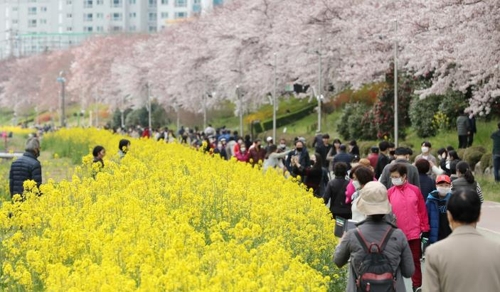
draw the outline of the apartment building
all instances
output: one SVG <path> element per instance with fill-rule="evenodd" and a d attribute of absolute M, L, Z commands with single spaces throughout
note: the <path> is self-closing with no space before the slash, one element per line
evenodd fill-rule
<path fill-rule="evenodd" d="M 120 33 L 124 32 L 128 33 L 141 32 L 154 33 L 174 24 L 180 20 L 192 17 L 223 3 L 223 0 L 0 0 L 0 59 L 11 56 L 20 56 L 43 52 L 48 50 L 63 49 L 79 43 L 93 34 Z"/>

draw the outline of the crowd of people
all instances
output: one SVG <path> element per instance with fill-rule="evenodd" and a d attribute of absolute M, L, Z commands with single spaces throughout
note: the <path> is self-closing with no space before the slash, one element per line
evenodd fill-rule
<path fill-rule="evenodd" d="M 342 222 L 346 228 L 353 221 L 355 228 L 345 229 L 335 251 L 334 262 L 341 267 L 350 261 L 347 291 L 358 291 L 362 285 L 377 285 L 376 281 L 370 282 L 363 277 L 366 270 L 365 256 L 372 253 L 371 247 L 376 244 L 379 254 L 384 254 L 387 266 L 392 268 L 392 284 L 396 291 L 405 291 L 401 277 L 411 277 L 413 291 L 438 291 L 467 291 L 458 289 L 456 280 L 466 276 L 468 259 L 472 257 L 467 245 L 474 247 L 476 243 L 491 250 L 490 257 L 481 250 L 472 252 L 486 264 L 481 266 L 474 261 L 474 271 L 481 275 L 466 283 L 467 287 L 490 287 L 486 291 L 497 291 L 500 286 L 500 264 L 495 260 L 500 254 L 500 245 L 491 243 L 478 234 L 474 228 L 479 218 L 483 198 L 481 188 L 474 176 L 468 163 L 462 160 L 451 146 L 439 148 L 434 157 L 430 141 L 421 142 L 419 154 L 412 159 L 413 149 L 396 146 L 392 142 L 384 141 L 371 148 L 367 157 L 361 157 L 356 141 L 343 144 L 340 139 L 334 139 L 332 144 L 328 134 L 318 135 L 312 143 L 315 153 L 309 154 L 305 137 L 296 137 L 290 146 L 284 138 L 276 144 L 270 136 L 263 143 L 259 138 L 252 140 L 248 135 L 243 138 L 225 128 L 215 129 L 210 125 L 202 132 L 181 128 L 176 134 L 171 130 L 150 132 L 146 129 L 137 135 L 167 142 L 178 141 L 200 149 L 211 155 L 228 160 L 233 158 L 243 163 L 248 163 L 264 172 L 274 169 L 286 176 L 292 176 L 309 188 L 317 198 L 321 198 L 330 211 L 335 223 Z M 30 178 L 41 184 L 41 166 L 37 158 L 40 153 L 40 142 L 34 137 L 27 141 L 25 154 L 13 162 L 10 172 L 10 195 L 23 194 L 23 182 Z M 498 168 L 500 164 L 500 122 L 496 133 L 492 133 L 495 179 L 498 183 Z M 94 162 L 99 170 L 104 167 L 105 148 L 97 145 L 93 150 Z M 122 139 L 118 146 L 118 155 L 123 159 L 131 145 L 130 139 Z M 465 252 L 455 256 L 450 250 L 454 247 Z M 421 262 L 424 258 L 426 262 L 425 275 L 421 270 Z M 454 274 L 449 271 L 449 264 L 455 268 Z"/>

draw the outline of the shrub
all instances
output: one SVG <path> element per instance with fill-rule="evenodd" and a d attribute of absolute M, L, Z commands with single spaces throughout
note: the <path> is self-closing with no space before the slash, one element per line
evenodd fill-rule
<path fill-rule="evenodd" d="M 364 115 L 371 108 L 367 105 L 362 103 L 352 103 L 345 106 L 341 120 L 338 126 L 337 130 L 344 140 L 350 140 L 354 139 L 358 140 L 363 139 L 363 125 L 362 123 Z"/>
<path fill-rule="evenodd" d="M 488 152 L 483 155 L 480 160 L 481 164 L 481 168 L 483 173 L 487 168 L 492 166 L 492 153 L 490 153 Z"/>
<path fill-rule="evenodd" d="M 442 98 L 442 96 L 433 95 L 423 99 L 416 97 L 414 97 L 410 107 L 410 116 L 412 125 L 416 132 L 418 136 L 423 138 L 435 136 L 437 133 L 437 129 L 434 124 L 434 118 L 437 111 Z"/>
<path fill-rule="evenodd" d="M 474 147 L 467 148 L 464 153 L 464 156 L 461 158 L 468 163 L 472 170 L 475 166 L 481 159 L 482 157 L 486 152 L 486 150 L 484 147 L 478 146 L 472 146 Z"/>

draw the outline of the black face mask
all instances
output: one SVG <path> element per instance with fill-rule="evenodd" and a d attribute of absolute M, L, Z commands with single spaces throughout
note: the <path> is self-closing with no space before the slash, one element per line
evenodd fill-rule
<path fill-rule="evenodd" d="M 391 151 L 388 153 L 392 156 L 396 155 L 395 154 L 395 151 Z"/>
<path fill-rule="evenodd" d="M 296 148 L 296 151 L 301 152 L 303 148 Z"/>

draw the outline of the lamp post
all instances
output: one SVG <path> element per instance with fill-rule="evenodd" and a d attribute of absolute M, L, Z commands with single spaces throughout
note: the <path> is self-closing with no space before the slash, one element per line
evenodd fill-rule
<path fill-rule="evenodd" d="M 151 112 L 152 110 L 151 105 L 151 101 L 150 86 L 149 82 L 146 83 L 147 89 L 147 98 L 148 106 L 147 104 L 148 116 L 148 127 L 150 134 L 152 130 L 152 125 Z"/>
<path fill-rule="evenodd" d="M 277 89 L 277 53 L 274 53 L 274 83 L 273 102 L 273 141 L 276 141 L 276 115 Z"/>
<path fill-rule="evenodd" d="M 238 105 L 239 123 L 239 130 L 240 136 L 244 137 L 243 136 L 243 119 L 242 100 L 242 94 L 241 89 L 238 84 L 236 87 L 236 91 L 238 100 Z"/>
<path fill-rule="evenodd" d="M 180 128 L 179 110 L 179 106 L 177 102 L 178 101 L 174 101 L 173 106 L 174 110 L 176 113 L 176 125 L 178 131 Z"/>
<path fill-rule="evenodd" d="M 396 147 L 398 147 L 398 68 L 397 70 L 398 66 L 397 60 L 398 56 L 398 44 L 397 37 L 398 27 L 398 23 L 396 19 L 395 24 L 395 34 L 396 36 L 394 46 L 394 137 L 395 141 L 394 142 Z"/>
<path fill-rule="evenodd" d="M 202 96 L 203 116 L 203 129 L 206 129 L 207 125 L 207 112 L 206 114 L 207 108 L 207 100 L 208 98 L 212 98 L 216 93 L 214 92 L 210 93 L 207 91 L 208 92 L 204 92 Z"/>
<path fill-rule="evenodd" d="M 319 58 L 318 79 L 318 94 L 317 98 L 318 102 L 318 120 L 317 133 L 321 132 L 321 120 L 322 100 L 322 56 L 321 51 L 322 39 L 320 38 L 318 39 L 319 43 L 319 47 L 317 53 Z"/>
<path fill-rule="evenodd" d="M 57 82 L 61 83 L 61 90 L 60 94 L 61 100 L 61 128 L 65 127 L 66 126 L 65 117 L 65 83 L 66 81 L 64 77 L 63 78 L 64 71 L 60 71 L 59 76 L 57 79 Z"/>

